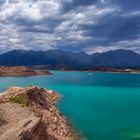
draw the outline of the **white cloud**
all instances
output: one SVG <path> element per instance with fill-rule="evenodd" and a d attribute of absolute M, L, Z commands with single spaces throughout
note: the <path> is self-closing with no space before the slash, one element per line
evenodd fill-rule
<path fill-rule="evenodd" d="M 34 19 L 34 20 L 38 20 L 45 17 L 51 17 L 57 15 L 61 11 L 62 5 L 61 1 L 59 0 L 48 0 L 50 1 L 42 0 L 38 0 L 35 2 L 34 2 L 30 0 L 23 0 L 25 1 L 17 0 L 16 2 L 14 1 L 6 0 L 4 4 L 1 6 L 0 19 L 5 20 L 10 18 L 14 18 L 23 17 Z"/>
<path fill-rule="evenodd" d="M 140 53 L 139 47 L 140 45 L 140 38 L 136 38 L 138 39 L 130 40 L 125 40 L 111 43 L 107 46 L 100 46 L 96 45 L 98 46 L 93 46 L 85 48 L 84 51 L 88 53 L 88 54 L 92 54 L 97 52 L 100 53 L 105 52 L 111 50 L 113 50 L 122 49 L 122 45 L 123 47 L 123 49 L 127 49 L 134 51 L 138 53 Z"/>
<path fill-rule="evenodd" d="M 70 46 L 80 43 L 79 44 L 84 46 L 84 43 L 91 42 L 93 43 L 88 46 L 93 46 L 95 41 L 103 41 L 102 40 L 94 34 L 89 35 L 90 29 L 93 31 L 96 29 L 97 34 L 99 29 L 97 31 L 96 28 L 92 29 L 95 25 L 102 24 L 102 19 L 120 12 L 120 7 L 112 5 L 107 5 L 106 0 L 101 0 L 99 1 L 105 4 L 98 3 L 100 4 L 80 5 L 71 9 L 70 11 L 64 10 L 64 5 L 68 6 L 71 5 L 74 0 L 4 0 L 0 1 L 0 28 L 1 32 L 0 33 L 0 51 L 7 51 L 13 49 L 27 49 L 44 50 L 53 49 L 62 44 L 66 46 L 68 44 Z M 90 53 L 94 51 L 100 52 L 115 48 L 120 48 L 121 44 L 123 47 L 130 45 L 139 45 L 139 41 L 134 39 L 132 44 L 129 40 L 122 42 L 114 42 L 114 44 L 109 43 L 111 44 L 107 47 L 103 47 L 106 45 L 97 45 L 94 47 L 90 47 L 85 50 Z M 140 11 L 135 11 L 137 12 L 128 13 L 127 16 L 134 15 L 138 15 Z"/>
<path fill-rule="evenodd" d="M 122 14 L 121 16 L 127 16 L 125 17 L 130 16 L 140 16 L 140 11 L 132 11 L 134 12 L 130 12 Z"/>
<path fill-rule="evenodd" d="M 89 47 L 83 50 L 87 53 L 90 54 L 97 53 L 101 53 L 111 50 L 116 50 L 121 48 L 108 47 L 100 46 L 92 46 L 94 47 Z"/>
<path fill-rule="evenodd" d="M 140 38 L 136 38 L 138 39 L 130 40 L 125 40 L 113 43 L 112 44 L 112 45 L 119 46 L 125 46 L 123 47 L 127 46 L 125 47 L 130 46 L 140 46 Z"/>
<path fill-rule="evenodd" d="M 92 40 L 94 37 L 85 36 L 86 32 L 86 30 L 81 29 L 80 25 L 93 25 L 97 24 L 102 16 L 104 16 L 110 13 L 112 13 L 116 10 L 118 10 L 119 9 L 111 8 L 98 8 L 94 5 L 92 5 L 84 8 L 80 7 L 75 10 L 73 10 L 61 16 L 65 20 L 55 28 L 55 32 L 63 36 L 60 37 L 67 40 L 73 40 L 74 44 L 75 43 L 79 41 L 82 42 L 88 40 Z"/>

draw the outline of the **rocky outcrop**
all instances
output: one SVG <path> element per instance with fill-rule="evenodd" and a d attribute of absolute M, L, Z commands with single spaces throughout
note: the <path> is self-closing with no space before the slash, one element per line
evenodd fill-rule
<path fill-rule="evenodd" d="M 5 124 L 0 127 L 0 140 L 20 140 L 24 138 L 24 136 L 27 132 L 32 133 L 33 133 L 34 129 L 39 129 L 38 127 L 41 122 L 41 119 L 39 117 L 35 116 L 33 112 L 27 108 L 24 108 L 19 104 L 7 102 L 8 103 L 0 104 L 0 109 L 6 122 Z M 37 132 L 36 134 L 36 138 L 38 136 Z M 44 134 L 46 134 L 45 132 Z"/>
<path fill-rule="evenodd" d="M 12 67 L 4 66 L 0 66 L 0 76 L 27 76 L 42 75 L 47 75 L 52 74 L 50 72 L 46 70 L 47 71 L 35 70 L 31 69 L 30 67 L 22 66 L 16 66 Z"/>
<path fill-rule="evenodd" d="M 7 116 L 10 116 L 9 121 L 13 115 L 13 118 L 17 118 L 17 122 L 11 125 L 9 129 L 4 129 L 0 127 L 0 133 L 1 137 L 0 140 L 66 140 L 73 139 L 75 140 L 80 139 L 73 134 L 69 125 L 66 119 L 59 111 L 55 106 L 56 101 L 61 97 L 55 92 L 51 90 L 47 90 L 42 88 L 39 88 L 34 86 L 30 86 L 26 88 L 22 88 L 16 87 L 11 88 L 2 94 L 0 94 L 0 109 L 2 109 L 3 110 L 3 114 L 7 114 Z M 23 98 L 18 98 L 16 99 L 21 99 L 25 98 L 26 100 L 26 105 L 25 107 L 21 107 L 22 103 L 21 105 L 16 103 L 17 100 L 15 100 L 15 103 L 11 102 L 16 97 L 21 97 Z M 22 114 L 26 114 L 24 110 L 31 112 L 27 116 L 29 117 L 22 116 Z M 19 114 L 19 110 L 17 108 L 21 109 L 20 110 L 20 115 L 17 114 Z M 8 121 L 7 125 L 11 123 Z M 9 105 L 8 106 L 10 107 L 3 107 L 5 106 Z M 22 118 L 23 119 L 19 119 L 19 116 Z M 5 110 L 9 110 L 10 111 L 5 111 Z"/>

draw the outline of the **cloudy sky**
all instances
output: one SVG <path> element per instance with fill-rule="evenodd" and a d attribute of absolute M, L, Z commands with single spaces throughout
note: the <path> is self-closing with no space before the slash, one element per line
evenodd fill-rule
<path fill-rule="evenodd" d="M 128 49 L 133 50 L 140 53 L 140 0 L 0 0 L 0 53 L 15 49 L 26 49 L 41 50 L 58 49 L 72 51 L 84 51 L 88 53 L 101 52 L 109 50 L 120 49 Z"/>

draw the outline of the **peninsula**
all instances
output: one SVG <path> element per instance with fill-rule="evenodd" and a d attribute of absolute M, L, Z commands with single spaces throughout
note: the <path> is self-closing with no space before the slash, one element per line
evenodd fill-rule
<path fill-rule="evenodd" d="M 47 70 L 34 70 L 30 67 L 24 66 L 0 66 L 0 76 L 28 76 L 43 75 L 47 75 L 52 74 Z"/>
<path fill-rule="evenodd" d="M 54 140 L 78 140 L 78 138 L 73 132 L 66 119 L 59 111 L 55 106 L 56 101 L 61 97 L 55 92 L 51 90 L 48 90 L 34 86 L 30 86 L 25 88 L 17 87 L 13 87 L 2 93 L 0 95 L 0 140 Z"/>

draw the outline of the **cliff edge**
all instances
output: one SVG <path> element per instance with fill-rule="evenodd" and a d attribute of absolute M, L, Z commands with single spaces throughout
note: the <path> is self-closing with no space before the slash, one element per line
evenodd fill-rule
<path fill-rule="evenodd" d="M 55 104 L 59 97 L 59 95 L 51 90 L 47 90 L 42 88 L 40 88 L 33 86 L 26 87 L 28 88 L 13 87 L 9 89 L 3 93 L 0 94 L 0 122 L 1 120 L 0 127 L 0 136 L 1 134 L 0 140 L 77 140 L 79 139 L 72 131 L 66 119 L 59 111 L 55 106 Z"/>

